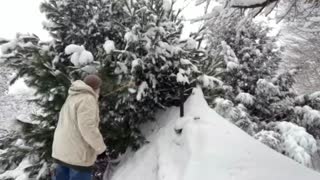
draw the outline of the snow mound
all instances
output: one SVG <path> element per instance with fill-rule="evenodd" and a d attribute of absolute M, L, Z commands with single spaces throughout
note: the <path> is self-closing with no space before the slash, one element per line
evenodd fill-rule
<path fill-rule="evenodd" d="M 142 129 L 147 138 L 150 143 L 144 146 L 132 156 L 127 158 L 121 164 L 115 172 L 111 180 L 194 180 L 198 179 L 205 180 L 210 180 L 214 179 L 223 180 L 281 180 L 285 179 L 296 180 L 306 179 L 311 180 L 319 180 L 320 174 L 319 174 L 274 151 L 256 140 L 219 115 L 213 110 L 209 108 L 203 97 L 202 91 L 199 88 L 194 90 L 193 94 L 186 102 L 185 106 L 186 118 L 179 118 L 179 108 L 171 108 L 164 112 L 160 112 L 157 116 L 157 123 L 151 123 Z"/>

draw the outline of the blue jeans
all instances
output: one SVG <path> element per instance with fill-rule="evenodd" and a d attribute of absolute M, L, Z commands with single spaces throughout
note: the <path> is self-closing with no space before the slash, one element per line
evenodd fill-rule
<path fill-rule="evenodd" d="M 92 174 L 93 173 L 87 172 L 83 172 L 75 170 L 65 166 L 59 165 L 57 165 L 54 176 L 52 180 L 91 180 Z"/>

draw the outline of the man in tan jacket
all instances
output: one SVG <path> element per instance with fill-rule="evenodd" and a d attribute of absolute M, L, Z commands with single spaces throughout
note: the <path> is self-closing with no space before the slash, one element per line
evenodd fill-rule
<path fill-rule="evenodd" d="M 106 151 L 106 145 L 105 145 L 101 134 L 99 130 L 99 114 L 98 99 L 102 80 L 97 75 L 88 75 L 82 82 L 80 80 L 73 82 L 68 92 L 68 96 L 59 114 L 59 120 L 55 131 L 52 150 L 52 155 L 57 165 L 54 174 L 56 180 L 91 180 L 92 171 L 92 167 L 98 156 Z"/>

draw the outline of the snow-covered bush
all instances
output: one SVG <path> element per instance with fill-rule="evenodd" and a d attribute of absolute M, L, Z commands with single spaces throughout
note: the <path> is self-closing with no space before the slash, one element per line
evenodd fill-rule
<path fill-rule="evenodd" d="M 318 139 L 320 138 L 320 99 L 319 92 L 314 92 L 314 93 L 297 96 L 295 99 L 295 104 L 294 111 L 297 116 L 295 120 L 295 122 L 301 126 L 305 127 L 308 132 Z"/>
<path fill-rule="evenodd" d="M 235 106 L 242 104 L 251 122 L 272 121 L 279 121 L 279 118 L 285 118 L 282 112 L 287 113 L 292 110 L 291 106 L 282 106 L 282 104 L 290 105 L 292 95 L 291 88 L 293 80 L 291 74 L 286 73 L 278 74 L 279 64 L 281 61 L 280 54 L 277 46 L 267 34 L 268 28 L 241 18 L 239 11 L 233 11 L 237 16 L 225 17 L 227 12 L 222 12 L 212 19 L 207 20 L 205 26 L 207 31 L 203 33 L 207 41 L 207 48 L 210 49 L 208 53 L 222 65 L 208 64 L 210 68 L 205 69 L 205 72 L 214 73 L 222 82 L 224 87 L 229 87 L 216 89 L 214 93 L 205 93 L 213 98 L 221 97 L 232 102 Z M 288 98 L 289 100 L 283 100 Z"/>
<path fill-rule="evenodd" d="M 281 134 L 283 142 L 281 147 L 283 152 L 288 156 L 300 163 L 309 167 L 311 167 L 311 157 L 317 150 L 317 145 L 316 141 L 313 136 L 307 133 L 305 129 L 294 124 L 289 122 L 279 122 L 275 124 L 275 129 L 279 131 Z"/>
<path fill-rule="evenodd" d="M 250 106 L 250 105 L 254 105 L 254 96 L 250 95 L 252 94 L 246 93 L 240 92 L 242 93 L 240 93 L 236 96 L 235 100 L 243 104 Z"/>
<path fill-rule="evenodd" d="M 281 152 L 281 134 L 278 133 L 278 132 L 270 130 L 262 130 L 260 131 L 254 135 L 255 138 L 261 142 L 265 144 L 275 150 L 279 152 Z"/>
<path fill-rule="evenodd" d="M 306 105 L 302 107 L 298 106 L 295 107 L 295 113 L 299 115 L 302 118 L 297 120 L 299 124 L 303 125 L 304 127 L 309 126 L 320 126 L 320 111 L 313 109 L 309 106 Z"/>
<path fill-rule="evenodd" d="M 206 20 L 203 34 L 206 38 L 208 52 L 218 63 L 207 64 L 211 68 L 203 68 L 208 72 L 212 72 L 220 78 L 223 84 L 222 88 L 215 88 L 214 93 L 205 92 L 209 103 L 219 114 L 233 122 L 244 130 L 272 148 L 288 156 L 305 165 L 310 166 L 310 157 L 314 151 L 315 144 L 312 138 L 316 137 L 319 132 L 319 111 L 320 99 L 317 92 L 310 96 L 302 96 L 298 98 L 293 89 L 295 70 L 286 71 L 280 70 L 279 64 L 282 62 L 280 54 L 279 48 L 274 42 L 273 38 L 268 35 L 269 29 L 242 17 L 240 12 L 236 10 L 224 9 L 217 8 L 217 13 Z M 271 122 L 275 122 L 278 126 L 270 127 Z M 291 122 L 290 125 L 282 123 L 277 124 L 277 122 Z M 308 147 L 301 145 L 302 141 L 309 145 Z M 302 139 L 296 139 L 301 135 Z M 294 142 L 298 145 L 293 146 Z"/>
<path fill-rule="evenodd" d="M 282 153 L 300 163 L 306 166 L 311 167 L 311 158 L 313 154 L 317 151 L 317 143 L 313 136 L 306 132 L 305 128 L 302 127 L 290 122 L 280 121 L 282 122 L 275 122 L 267 124 L 267 130 L 261 130 L 253 136 L 258 140 L 275 150 Z"/>
<path fill-rule="evenodd" d="M 215 106 L 214 110 L 223 117 L 229 120 L 234 123 L 239 127 L 245 131 L 249 134 L 254 135 L 257 128 L 257 124 L 251 121 L 246 108 L 243 104 L 239 104 L 236 106 L 229 100 L 227 100 L 222 98 L 219 98 L 215 99 Z"/>
<path fill-rule="evenodd" d="M 256 93 L 264 96 L 270 96 L 268 97 L 276 96 L 280 94 L 279 88 L 276 86 L 271 82 L 269 82 L 265 79 L 259 79 L 257 82 L 257 86 Z"/>
<path fill-rule="evenodd" d="M 226 70 L 231 71 L 235 69 L 239 68 L 240 65 L 237 57 L 235 54 L 235 53 L 229 45 L 224 41 L 222 41 L 221 44 L 222 48 L 222 52 L 224 56 L 224 60 L 227 66 Z"/>
<path fill-rule="evenodd" d="M 234 118 L 236 113 L 234 109 L 234 104 L 229 100 L 227 100 L 222 98 L 219 98 L 215 99 L 215 111 L 225 118 L 230 119 Z"/>

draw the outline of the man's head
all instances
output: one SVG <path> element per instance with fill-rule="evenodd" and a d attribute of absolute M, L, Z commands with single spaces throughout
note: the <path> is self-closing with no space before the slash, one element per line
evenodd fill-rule
<path fill-rule="evenodd" d="M 83 81 L 89 86 L 98 94 L 100 93 L 100 89 L 102 82 L 101 78 L 99 76 L 95 75 L 89 75 L 85 77 Z"/>

